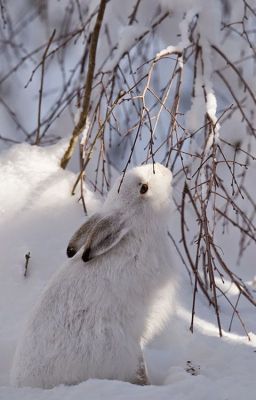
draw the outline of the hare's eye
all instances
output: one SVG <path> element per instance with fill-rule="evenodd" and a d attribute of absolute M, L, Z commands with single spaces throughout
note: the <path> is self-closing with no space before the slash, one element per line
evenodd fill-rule
<path fill-rule="evenodd" d="M 142 184 L 140 190 L 140 194 L 145 194 L 148 190 L 148 185 L 146 184 Z"/>

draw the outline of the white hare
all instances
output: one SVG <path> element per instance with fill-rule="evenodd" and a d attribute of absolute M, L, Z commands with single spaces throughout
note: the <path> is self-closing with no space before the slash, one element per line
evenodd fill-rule
<path fill-rule="evenodd" d="M 150 164 L 129 170 L 126 174 L 120 188 L 120 177 L 115 183 L 99 213 L 92 215 L 71 238 L 67 251 L 69 257 L 76 256 L 59 270 L 51 280 L 43 293 L 28 322 L 23 336 L 17 348 L 10 380 L 14 385 L 50 388 L 60 384 L 75 384 L 90 378 L 115 379 L 143 384 L 147 383 L 141 347 L 142 342 L 160 330 L 168 317 L 174 295 L 176 275 L 170 256 L 170 245 L 167 235 L 167 227 L 171 205 L 171 171 L 159 164 Z"/>

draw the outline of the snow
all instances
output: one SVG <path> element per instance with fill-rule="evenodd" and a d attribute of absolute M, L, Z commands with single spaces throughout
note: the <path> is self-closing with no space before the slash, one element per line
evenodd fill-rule
<path fill-rule="evenodd" d="M 226 332 L 230 318 L 230 310 L 220 300 L 221 316 L 224 329 L 224 338 L 219 338 L 214 314 L 200 294 L 197 304 L 194 334 L 189 331 L 192 292 L 186 272 L 181 266 L 180 287 L 177 302 L 177 312 L 164 331 L 145 351 L 145 355 L 152 386 L 142 387 L 123 382 L 102 380 L 90 380 L 75 386 L 60 386 L 50 390 L 9 387 L 9 374 L 15 347 L 24 323 L 32 307 L 46 283 L 54 272 L 66 259 L 65 251 L 68 240 L 85 217 L 77 196 L 70 195 L 75 178 L 75 174 L 60 169 L 58 163 L 67 142 L 63 140 L 56 145 L 44 148 L 22 144 L 13 146 L 7 151 L 0 153 L 0 171 L 1 181 L 0 202 L 1 206 L 0 277 L 0 400 L 66 400 L 98 399 L 147 400 L 155 399 L 192 400 L 222 400 L 255 399 L 256 383 L 255 377 L 256 357 L 256 335 L 255 310 L 246 302 L 242 303 L 243 316 L 251 331 L 249 342 L 238 323 L 235 327 L 235 334 Z M 99 207 L 99 200 L 86 187 L 85 196 L 86 205 L 90 214 Z M 28 275 L 24 277 L 25 256 L 29 251 L 31 255 L 28 266 Z M 234 288 L 227 282 L 227 289 L 234 298 L 237 294 Z M 251 270 L 251 283 L 252 287 L 255 273 Z"/>
<path fill-rule="evenodd" d="M 157 60 L 166 56 L 169 55 L 176 53 L 180 54 L 182 52 L 183 48 L 181 48 L 178 46 L 173 46 L 171 45 L 157 53 L 155 59 Z"/>
<path fill-rule="evenodd" d="M 156 60 L 157 60 L 167 55 L 172 55 L 170 54 L 176 53 L 182 55 L 183 50 L 190 45 L 190 41 L 188 37 L 189 33 L 189 25 L 193 19 L 197 12 L 193 7 L 187 14 L 185 18 L 180 22 L 179 26 L 181 35 L 181 39 L 179 43 L 176 46 L 170 45 L 156 54 Z M 183 67 L 182 63 L 181 65 L 180 64 L 181 68 Z"/>
<path fill-rule="evenodd" d="M 209 154 L 209 152 L 212 146 L 212 144 L 218 142 L 220 126 L 217 120 L 216 111 L 217 113 L 217 100 L 215 95 L 212 90 L 207 88 L 206 91 L 207 92 L 206 97 L 206 107 L 207 113 L 211 120 L 214 127 L 214 129 L 212 129 L 211 134 L 210 134 L 206 144 L 206 154 Z"/>
<path fill-rule="evenodd" d="M 118 42 L 117 49 L 113 57 L 107 64 L 104 68 L 104 70 L 108 71 L 114 68 L 118 65 L 119 61 L 123 54 L 133 47 L 133 45 L 137 42 L 141 35 L 148 31 L 148 28 L 143 26 L 144 25 L 140 25 L 136 27 L 132 26 L 120 26 L 118 33 L 117 31 Z"/>
<path fill-rule="evenodd" d="M 210 90 L 207 94 L 207 102 L 206 106 L 207 108 L 207 112 L 211 119 L 214 124 L 215 124 L 217 120 L 216 116 L 217 106 L 217 100 L 215 94 L 211 91 Z"/>

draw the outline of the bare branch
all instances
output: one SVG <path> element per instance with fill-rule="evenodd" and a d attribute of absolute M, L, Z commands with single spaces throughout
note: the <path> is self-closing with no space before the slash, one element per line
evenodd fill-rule
<path fill-rule="evenodd" d="M 85 126 L 88 115 L 90 103 L 92 89 L 94 72 L 95 68 L 96 53 L 97 49 L 99 35 L 104 15 L 106 3 L 106 0 L 101 0 L 100 3 L 97 17 L 93 32 L 91 37 L 91 41 L 89 53 L 89 57 L 88 70 L 85 85 L 85 89 L 83 99 L 82 109 L 80 115 L 78 123 L 76 124 L 72 133 L 68 148 L 66 149 L 65 153 L 62 158 L 60 164 L 63 169 L 65 169 L 72 155 L 79 136 L 84 128 Z"/>

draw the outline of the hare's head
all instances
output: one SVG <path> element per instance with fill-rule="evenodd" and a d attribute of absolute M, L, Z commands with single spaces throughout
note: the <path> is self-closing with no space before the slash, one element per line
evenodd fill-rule
<path fill-rule="evenodd" d="M 172 174 L 168 169 L 159 164 L 150 164 L 138 167 L 132 169 L 125 174 L 124 178 L 118 178 L 108 195 L 103 208 L 101 212 L 95 214 L 83 225 L 79 229 L 73 236 L 70 241 L 67 250 L 68 257 L 73 257 L 82 246 L 84 247 L 82 258 L 85 262 L 94 257 L 105 253 L 120 242 L 125 236 L 137 226 L 143 224 L 149 224 L 151 219 L 156 224 L 155 218 L 165 217 L 167 212 L 169 212 L 171 203 L 171 188 Z"/>
<path fill-rule="evenodd" d="M 104 206 L 109 209 L 114 208 L 122 209 L 131 213 L 134 211 L 136 215 L 142 211 L 151 213 L 153 211 L 157 211 L 164 212 L 166 208 L 170 208 L 171 194 L 171 189 L 172 175 L 170 170 L 160 164 L 156 163 L 157 164 L 149 164 L 137 167 L 130 170 L 125 174 L 124 178 L 118 178 L 108 195 Z"/>

